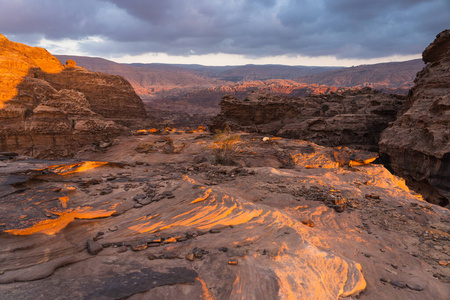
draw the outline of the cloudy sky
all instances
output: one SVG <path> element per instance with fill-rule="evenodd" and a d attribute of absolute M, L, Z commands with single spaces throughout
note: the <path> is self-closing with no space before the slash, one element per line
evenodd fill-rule
<path fill-rule="evenodd" d="M 388 61 L 399 61 L 418 58 L 423 50 L 440 31 L 450 27 L 450 0 L 445 0 L 0 0 L 0 32 L 11 40 L 46 48 L 53 54 L 71 54 L 102 57 L 120 62 L 138 62 L 197 63 L 208 65 L 265 64 L 313 65 L 340 65 L 345 66 Z"/>

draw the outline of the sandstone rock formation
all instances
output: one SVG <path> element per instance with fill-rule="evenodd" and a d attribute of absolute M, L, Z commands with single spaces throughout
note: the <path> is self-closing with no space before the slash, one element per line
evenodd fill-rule
<path fill-rule="evenodd" d="M 428 63 L 422 71 L 417 74 L 415 85 L 408 95 L 406 104 L 402 110 L 403 114 L 388 128 L 383 132 L 380 144 L 380 151 L 390 157 L 392 167 L 396 173 L 407 179 L 409 183 L 426 196 L 432 202 L 448 206 L 450 197 L 450 30 L 446 30 L 437 35 L 436 40 L 426 48 L 422 55 L 424 63 Z"/>
<path fill-rule="evenodd" d="M 77 66 L 73 61 L 64 66 L 54 57 L 44 49 L 12 42 L 0 34 L 0 151 L 13 151 L 33 156 L 45 157 L 70 156 L 83 145 L 94 143 L 99 144 L 129 129 L 116 123 L 127 125 L 146 116 L 142 102 L 133 90 L 129 83 L 121 77 L 91 72 Z"/>
<path fill-rule="evenodd" d="M 155 134 L 123 137 L 105 152 L 87 152 L 79 154 L 75 160 L 55 161 L 24 159 L 19 157 L 6 159 L 0 171 L 0 293 L 2 300 L 91 299 L 329 299 L 354 298 L 362 291 L 358 299 L 446 299 L 450 289 L 448 243 L 450 223 L 440 221 L 450 219 L 450 210 L 426 202 L 407 188 L 402 180 L 391 174 L 381 164 L 339 168 L 342 153 L 363 161 L 368 157 L 355 157 L 344 148 L 335 155 L 332 149 L 304 141 L 279 138 L 263 139 L 262 135 L 242 134 L 227 155 L 240 166 L 212 165 L 217 140 L 210 133 L 176 131 L 165 137 Z M 165 151 L 169 135 L 175 148 L 182 151 Z M 142 144 L 153 145 L 151 153 L 137 151 Z"/>
<path fill-rule="evenodd" d="M 227 125 L 234 129 L 308 140 L 325 146 L 346 146 L 359 149 L 377 151 L 380 133 L 387 127 L 388 123 L 394 121 L 397 113 L 404 102 L 404 96 L 383 94 L 368 88 L 356 91 L 348 91 L 336 94 L 311 96 L 298 98 L 258 93 L 250 93 L 243 101 L 231 96 L 225 96 L 221 103 L 221 113 L 212 120 L 210 127 L 212 131 L 223 128 Z"/>

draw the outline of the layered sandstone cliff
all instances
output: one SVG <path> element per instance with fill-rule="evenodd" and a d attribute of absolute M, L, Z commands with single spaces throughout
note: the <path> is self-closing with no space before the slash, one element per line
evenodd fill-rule
<path fill-rule="evenodd" d="M 123 124 L 128 125 L 132 122 L 147 117 L 141 100 L 136 94 L 129 83 L 121 77 L 91 72 L 76 66 L 73 62 L 64 66 L 54 57 L 44 49 L 12 42 L 0 34 L 0 151 L 13 151 L 28 155 L 41 157 L 70 156 L 82 146 L 94 143 L 98 145 L 128 130 Z"/>
<path fill-rule="evenodd" d="M 428 46 L 422 54 L 423 60 L 427 64 L 423 70 L 417 74 L 415 85 L 408 95 L 406 105 L 402 110 L 403 114 L 387 129 L 383 132 L 380 144 L 380 150 L 389 156 L 394 170 L 398 174 L 406 178 L 408 182 L 427 197 L 429 201 L 443 205 L 448 205 L 450 197 L 450 30 L 446 30 L 437 35 L 435 41 Z"/>
<path fill-rule="evenodd" d="M 337 94 L 310 96 L 299 98 L 258 93 L 250 93 L 243 101 L 231 96 L 225 96 L 221 103 L 221 113 L 213 119 L 210 128 L 211 130 L 222 129 L 227 125 L 236 130 L 250 131 L 312 141 L 319 144 L 329 146 L 346 146 L 374 151 L 378 150 L 378 144 L 380 133 L 387 127 L 388 123 L 394 121 L 397 113 L 404 102 L 404 96 L 383 94 L 368 88 L 357 91 L 349 91 Z"/>

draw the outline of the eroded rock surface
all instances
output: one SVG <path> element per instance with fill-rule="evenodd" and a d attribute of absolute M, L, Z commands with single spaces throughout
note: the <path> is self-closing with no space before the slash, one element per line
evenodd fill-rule
<path fill-rule="evenodd" d="M 128 82 L 121 77 L 91 72 L 79 67 L 73 61 L 64 66 L 54 57 L 44 49 L 12 42 L 0 34 L 0 151 L 12 151 L 37 157 L 64 157 L 71 156 L 84 145 L 95 143 L 99 145 L 110 140 L 119 134 L 127 132 L 127 128 L 117 123 L 129 125 L 131 120 L 140 120 L 146 116 L 143 104 Z"/>
<path fill-rule="evenodd" d="M 388 125 L 388 123 L 394 121 L 397 113 L 404 103 L 404 96 L 383 94 L 368 88 L 357 91 L 349 91 L 337 94 L 310 96 L 302 98 L 296 98 L 284 96 L 255 93 L 250 93 L 245 99 L 241 100 L 231 96 L 225 96 L 220 104 L 221 108 L 220 114 L 212 120 L 210 127 L 212 131 L 224 128 L 227 124 L 233 129 L 307 140 L 326 146 L 342 146 L 377 151 L 380 134 Z"/>
<path fill-rule="evenodd" d="M 435 41 L 426 48 L 422 55 L 424 63 L 428 63 L 422 71 L 417 74 L 415 85 L 409 93 L 402 115 L 388 128 L 383 132 L 379 150 L 390 157 L 392 167 L 396 173 L 407 179 L 409 184 L 423 194 L 431 202 L 448 206 L 450 197 L 450 30 L 445 30 L 436 37 Z"/>
<path fill-rule="evenodd" d="M 170 131 L 174 151 L 166 152 L 167 136 L 153 134 L 123 138 L 104 152 L 84 152 L 82 160 L 51 161 L 27 159 L 9 155 L 0 171 L 0 294 L 2 299 L 111 299 L 119 298 L 146 299 L 335 299 L 359 295 L 359 299 L 444 299 L 450 291 L 450 272 L 443 262 L 449 261 L 449 227 L 449 210 L 423 201 L 420 196 L 409 191 L 404 182 L 379 165 L 371 165 L 372 154 L 343 148 L 333 149 L 304 141 L 279 138 L 263 139 L 261 135 L 242 134 L 236 138 L 226 154 L 234 167 L 214 164 L 221 142 L 208 133 Z M 152 152 L 137 152 L 138 144 L 153 144 Z M 397 282 L 406 283 L 406 288 L 398 288 Z M 88 249 L 87 241 L 96 247 Z"/>

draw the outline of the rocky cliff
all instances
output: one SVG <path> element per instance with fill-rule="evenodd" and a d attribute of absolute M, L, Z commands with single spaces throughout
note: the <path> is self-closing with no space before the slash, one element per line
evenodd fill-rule
<path fill-rule="evenodd" d="M 388 123 L 394 121 L 397 113 L 404 102 L 404 96 L 383 94 L 368 88 L 356 91 L 348 91 L 336 94 L 310 96 L 297 98 L 278 95 L 273 95 L 258 93 L 250 93 L 243 101 L 231 96 L 225 96 L 221 103 L 221 113 L 211 121 L 210 130 L 222 129 L 227 125 L 234 129 L 308 140 L 325 146 L 346 146 L 374 151 L 378 150 L 378 144 L 380 133 L 387 127 Z"/>
<path fill-rule="evenodd" d="M 129 129 L 116 123 L 130 124 L 130 119 L 135 120 L 146 116 L 142 103 L 127 81 L 120 77 L 87 71 L 71 62 L 64 66 L 54 57 L 44 49 L 12 42 L 0 34 L 0 151 L 14 151 L 24 154 L 42 157 L 70 156 L 84 145 L 94 143 L 98 145 L 108 141 L 113 137 Z"/>
<path fill-rule="evenodd" d="M 403 114 L 382 134 L 380 145 L 381 152 L 386 154 L 391 158 L 392 167 L 396 173 L 406 178 L 408 182 L 427 197 L 429 201 L 443 205 L 448 205 L 450 197 L 450 30 L 446 30 L 437 35 L 435 40 L 422 53 L 423 61 L 428 64 L 416 75 L 415 84 L 408 95 L 406 104 L 402 110 Z"/>

